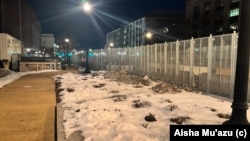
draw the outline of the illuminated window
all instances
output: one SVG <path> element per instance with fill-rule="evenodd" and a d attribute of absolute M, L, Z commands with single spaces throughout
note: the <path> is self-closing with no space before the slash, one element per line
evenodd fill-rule
<path fill-rule="evenodd" d="M 230 24 L 230 29 L 233 30 L 238 30 L 238 24 Z"/>
<path fill-rule="evenodd" d="M 211 2 L 208 2 L 204 4 L 204 11 L 210 11 L 211 9 Z"/>
<path fill-rule="evenodd" d="M 164 29 L 163 27 L 163 32 L 165 33 L 169 33 L 167 32 L 169 31 L 167 27 L 165 27 Z"/>
<path fill-rule="evenodd" d="M 228 16 L 232 17 L 239 16 L 239 8 L 234 9 L 230 10 L 230 15 Z"/>
<path fill-rule="evenodd" d="M 232 4 L 233 3 L 239 2 L 239 0 L 232 0 Z"/>
<path fill-rule="evenodd" d="M 223 27 L 222 26 L 218 28 L 217 27 L 217 32 L 223 32 Z"/>

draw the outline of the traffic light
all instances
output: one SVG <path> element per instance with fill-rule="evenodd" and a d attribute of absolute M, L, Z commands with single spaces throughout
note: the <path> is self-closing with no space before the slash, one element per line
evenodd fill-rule
<path fill-rule="evenodd" d="M 71 52 L 66 55 L 69 57 L 73 56 L 72 55 L 72 52 Z"/>
<path fill-rule="evenodd" d="M 93 52 L 89 50 L 88 53 L 88 57 L 93 57 Z"/>

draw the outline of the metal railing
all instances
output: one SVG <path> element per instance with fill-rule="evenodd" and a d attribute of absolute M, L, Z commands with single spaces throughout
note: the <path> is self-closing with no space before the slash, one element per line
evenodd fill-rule
<path fill-rule="evenodd" d="M 179 41 L 167 43 L 143 46 L 137 47 L 121 48 L 103 49 L 93 50 L 93 56 L 89 60 L 90 68 L 93 70 L 104 70 L 113 71 L 126 70 L 128 73 L 140 76 L 145 76 L 145 75 L 154 80 L 161 80 L 165 82 L 199 91 L 231 98 L 233 97 L 236 62 L 237 48 L 238 34 L 234 32 L 235 33 L 216 36 L 212 36 L 201 38 Z M 249 95 L 247 99 L 250 99 Z"/>

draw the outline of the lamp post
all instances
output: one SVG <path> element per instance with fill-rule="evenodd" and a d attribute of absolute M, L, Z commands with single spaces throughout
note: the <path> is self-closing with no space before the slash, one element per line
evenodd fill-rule
<path fill-rule="evenodd" d="M 152 36 L 153 36 L 151 32 L 147 32 L 145 36 L 146 38 L 146 43 L 149 44 L 150 44 L 150 42 L 152 38 Z"/>
<path fill-rule="evenodd" d="M 64 58 L 65 56 L 65 60 L 68 65 L 68 54 L 69 44 L 70 40 L 67 38 L 65 38 L 66 46 L 65 53 L 66 51 Z"/>
<path fill-rule="evenodd" d="M 91 7 L 90 3 L 86 2 L 84 3 L 83 3 L 82 7 L 83 5 L 83 10 L 87 12 L 90 12 L 92 9 L 92 5 Z"/>
<path fill-rule="evenodd" d="M 87 49 L 86 54 L 86 67 L 84 73 L 89 74 L 87 73 L 91 73 L 89 67 L 89 49 Z M 85 3 L 84 2 L 82 6 L 84 11 L 88 13 L 92 10 L 92 5 L 91 7 L 90 3 L 86 2 Z"/>
<path fill-rule="evenodd" d="M 109 44 L 112 49 L 114 47 L 114 43 L 112 42 Z"/>
<path fill-rule="evenodd" d="M 250 51 L 249 47 L 250 45 L 250 41 L 248 37 L 250 33 L 250 1 L 248 0 L 244 0 L 240 1 L 240 13 L 239 30 L 238 47 L 237 56 L 236 71 L 235 82 L 234 95 L 232 105 L 232 112 L 231 116 L 229 120 L 223 123 L 224 124 L 249 124 L 248 120 L 247 119 L 247 112 L 248 106 L 247 97 L 248 93 L 247 92 L 248 88 L 249 72 L 249 59 Z"/>
<path fill-rule="evenodd" d="M 108 58 L 109 62 L 109 71 L 111 71 L 111 48 L 115 47 L 114 46 L 114 43 L 112 41 L 109 45 L 108 49 L 109 53 L 107 54 L 109 54 Z"/>
<path fill-rule="evenodd" d="M 86 54 L 87 54 L 86 57 L 86 67 L 84 73 L 88 73 L 86 74 L 91 73 L 89 67 L 89 60 L 88 62 L 89 58 L 89 49 L 87 49 Z"/>
<path fill-rule="evenodd" d="M 30 57 L 30 53 L 31 49 L 29 48 L 26 49 L 27 52 L 27 56 Z"/>

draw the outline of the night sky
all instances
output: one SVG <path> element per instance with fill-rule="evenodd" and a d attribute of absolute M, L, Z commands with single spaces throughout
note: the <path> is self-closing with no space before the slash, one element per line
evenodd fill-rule
<path fill-rule="evenodd" d="M 81 0 L 27 0 L 35 12 L 41 25 L 42 33 L 54 34 L 56 40 L 61 39 L 68 38 L 75 42 L 74 48 L 78 49 L 85 49 L 90 48 L 94 49 L 99 48 L 104 48 L 105 43 L 106 39 L 106 33 L 110 32 L 118 28 L 123 24 L 129 23 L 144 17 L 144 15 L 151 12 L 151 11 L 158 10 L 181 11 L 185 11 L 185 0 L 88 0 L 93 6 L 91 13 L 87 13 L 81 9 Z"/>

